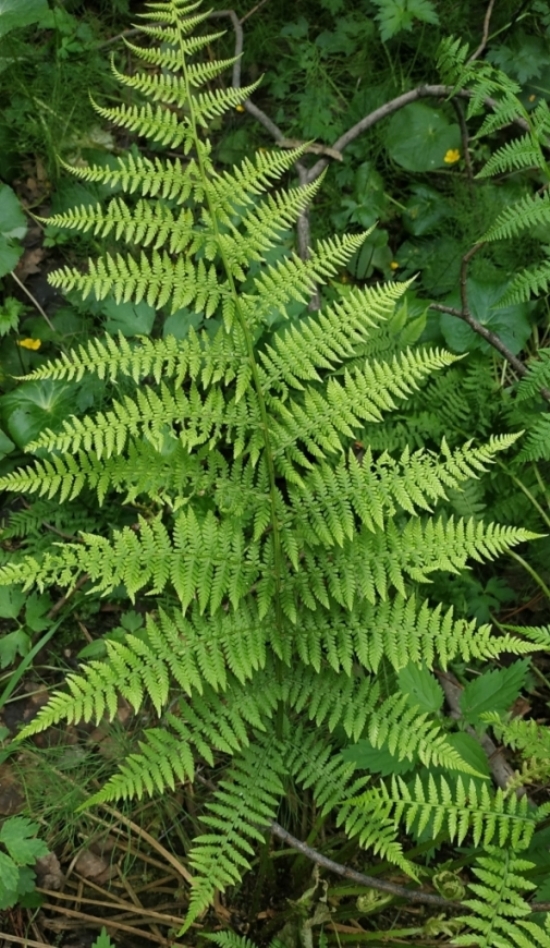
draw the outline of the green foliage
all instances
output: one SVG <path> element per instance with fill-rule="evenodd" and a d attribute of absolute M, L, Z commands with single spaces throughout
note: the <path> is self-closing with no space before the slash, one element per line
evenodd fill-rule
<path fill-rule="evenodd" d="M 0 184 L 0 277 L 13 270 L 22 252 L 22 247 L 19 242 L 26 232 L 26 219 L 16 195 L 8 185 Z M 4 329 L 2 335 L 6 334 Z"/>
<path fill-rule="evenodd" d="M 495 629 L 448 605 L 448 597 L 420 594 L 417 587 L 452 573 L 460 579 L 471 560 L 484 565 L 537 535 L 530 522 L 495 523 L 479 484 L 515 444 L 517 432 L 500 434 L 487 405 L 496 383 L 483 362 L 461 360 L 428 339 L 411 349 L 429 321 L 407 281 L 338 289 L 334 282 L 347 266 L 367 274 L 376 250 L 378 269 L 389 267 L 388 237 L 369 232 L 319 240 L 307 261 L 286 247 L 288 231 L 319 192 L 320 183 L 289 189 L 280 184 L 305 149 L 258 151 L 227 171 L 218 171 L 209 134 L 223 116 L 231 116 L 257 86 L 221 88 L 214 81 L 229 63 L 204 61 L 199 54 L 219 36 L 202 32 L 207 17 L 193 3 L 151 3 L 143 33 L 150 45 L 129 47 L 143 68 L 127 76 L 114 69 L 129 97 L 120 107 L 95 106 L 101 118 L 148 141 L 156 153 L 134 150 L 110 160 L 66 165 L 83 186 L 101 189 L 54 213 L 49 226 L 98 239 L 86 271 L 71 259 L 51 278 L 54 286 L 89 297 L 92 307 L 105 304 L 111 330 L 31 369 L 15 392 L 2 398 L 8 436 L 37 460 L 16 464 L 0 478 L 1 490 L 30 495 L 30 510 L 12 516 L 7 535 L 24 537 L 27 545 L 0 568 L 2 588 L 70 587 L 86 573 L 96 593 L 152 604 L 142 626 L 121 626 L 25 729 L 26 736 L 59 722 L 95 721 L 115 716 L 119 695 L 152 718 L 136 746 L 90 802 L 142 798 L 193 780 L 201 763 L 216 768 L 217 779 L 189 856 L 195 875 L 187 926 L 208 906 L 217 890 L 238 884 L 291 785 L 310 794 L 323 819 L 331 813 L 344 835 L 418 880 L 421 869 L 407 851 L 407 835 L 438 834 L 448 843 L 471 840 L 475 849 L 509 845 L 512 869 L 503 884 L 512 909 L 527 884 L 516 880 L 528 863 L 518 858 L 546 811 L 490 788 L 470 746 L 443 719 L 435 668 L 545 648 L 547 641 Z M 462 710 L 478 726 L 487 711 L 505 710 L 525 681 L 527 663 L 521 659 L 505 669 L 484 673 L 464 689 Z M 412 149 L 418 173 L 444 167 L 459 143 L 458 131 L 443 114 L 420 104 L 407 114 L 412 141 L 429 136 L 429 149 Z M 437 25 L 433 3 L 376 4 L 384 42 L 417 22 Z M 346 212 L 352 222 L 371 228 L 369 188 L 384 207 L 384 182 L 366 162 L 354 182 L 356 193 Z M 496 83 L 493 66 L 470 67 L 457 44 L 442 50 L 443 66 L 459 62 L 476 84 L 470 110 L 473 118 Z M 488 885 L 468 924 L 486 939 L 499 882 L 490 856 L 480 856 L 479 877 Z M 69 536 L 37 540 L 37 525 L 59 505 L 72 525 Z M 317 44 L 317 63 L 350 43 L 350 27 Z M 154 319 L 158 310 L 172 319 L 183 313 L 183 331 L 157 336 Z M 434 215 L 430 186 L 412 194 L 440 224 L 453 218 L 450 205 Z M 500 91 L 498 122 L 509 119 L 518 85 L 510 81 Z M 387 140 L 391 158 L 405 169 L 412 164 L 391 126 Z M 81 384 L 101 388 L 101 404 L 93 397 L 70 415 Z M 528 311 L 515 308 L 511 319 L 523 344 Z M 521 218 L 543 224 L 546 219 L 523 200 Z M 502 235 L 517 235 L 522 227 L 503 212 Z M 408 210 L 413 238 L 431 227 Z M 375 774 L 392 775 L 389 781 L 361 773 L 359 748 Z M 502 156 L 494 167 L 516 168 L 524 158 Z M 319 312 L 306 309 L 316 287 L 323 293 Z M 288 24 L 295 37 L 305 34 L 300 24 Z"/>
<path fill-rule="evenodd" d="M 114 944 L 109 937 L 104 927 L 102 929 L 97 939 L 93 942 L 92 948 L 115 948 Z"/>
<path fill-rule="evenodd" d="M 387 41 L 403 30 L 410 31 L 417 22 L 433 24 L 439 24 L 439 19 L 434 4 L 429 0 L 372 0 L 379 11 L 374 18 L 378 21 L 382 41 Z"/>
<path fill-rule="evenodd" d="M 40 826 L 24 817 L 16 816 L 5 819 L 0 828 L 0 909 L 10 908 L 34 891 L 35 875 L 32 867 L 39 858 L 47 855 L 48 849 L 44 842 L 36 837 Z"/>
<path fill-rule="evenodd" d="M 531 948 L 535 944 L 545 946 L 550 944 L 550 933 L 547 926 L 545 931 L 538 925 L 525 919 L 531 910 L 522 895 L 536 887 L 522 875 L 534 865 L 525 859 L 519 858 L 509 849 L 487 847 L 486 855 L 478 857 L 474 872 L 479 881 L 469 885 L 474 897 L 464 903 L 473 913 L 460 919 L 473 931 L 455 937 L 454 944 L 462 946 L 479 946 L 483 948 L 505 948 L 512 943 L 520 948 Z"/>

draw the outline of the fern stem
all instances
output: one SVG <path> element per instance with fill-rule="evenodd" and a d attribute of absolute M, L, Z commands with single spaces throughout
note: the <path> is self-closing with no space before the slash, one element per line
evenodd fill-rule
<path fill-rule="evenodd" d="M 282 637 L 284 627 L 281 599 L 282 565 L 283 559 L 280 529 L 277 517 L 277 503 L 275 469 L 270 441 L 268 412 L 260 381 L 253 340 L 223 245 L 220 239 L 216 209 L 209 186 L 209 180 L 202 150 L 197 147 L 197 163 L 204 186 L 204 192 L 217 242 L 220 255 L 226 274 L 231 293 L 235 302 L 235 311 L 244 336 L 254 385 L 258 399 L 268 473 L 274 565 L 276 623 Z M 189 109 L 189 118 L 193 131 L 193 137 L 196 142 L 200 142 L 194 107 L 194 101 L 190 84 L 179 19 L 176 14 L 176 20 L 182 64 L 182 73 L 186 89 L 186 99 Z M 279 739 L 283 739 L 284 719 L 284 708 L 279 704 L 276 717 L 276 732 Z M 284 667 L 282 659 L 276 658 L 276 664 L 279 683 L 283 681 Z"/>

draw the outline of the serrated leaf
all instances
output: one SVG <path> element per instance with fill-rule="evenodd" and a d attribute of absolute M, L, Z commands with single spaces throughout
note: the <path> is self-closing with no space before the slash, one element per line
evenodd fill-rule
<path fill-rule="evenodd" d="M 476 724 L 480 722 L 480 715 L 487 711 L 503 711 L 509 708 L 517 698 L 525 681 L 530 662 L 528 658 L 514 663 L 507 668 L 493 670 L 485 673 L 466 685 L 461 696 L 460 705 L 463 716 L 467 723 Z"/>
<path fill-rule="evenodd" d="M 0 851 L 0 911 L 10 907 L 15 903 L 17 896 L 17 890 L 19 879 L 19 869 L 12 859 L 6 854 Z"/>
<path fill-rule="evenodd" d="M 39 632 L 44 630 L 51 624 L 51 620 L 47 616 L 52 604 L 49 595 L 33 593 L 27 599 L 25 610 L 25 622 L 27 627 L 34 632 Z"/>
<path fill-rule="evenodd" d="M 93 942 L 92 948 L 115 948 L 114 943 L 110 939 L 105 928 L 102 928 L 100 934 L 94 943 Z"/>
<path fill-rule="evenodd" d="M 18 241 L 26 234 L 27 222 L 19 201 L 15 193 L 8 185 L 0 184 L 0 277 L 13 270 L 22 252 L 22 247 Z M 1 8 L 2 0 L 0 0 L 0 37 L 2 33 L 2 12 Z"/>
<path fill-rule="evenodd" d="M 28 653 L 31 643 L 31 639 L 23 629 L 18 629 L 12 632 L 4 634 L 0 636 L 0 669 L 4 669 L 13 663 L 17 655 L 24 656 Z"/>
<path fill-rule="evenodd" d="M 26 599 L 26 594 L 17 586 L 11 586 L 7 587 L 0 587 L 0 618 L 16 619 Z"/>
<path fill-rule="evenodd" d="M 344 748 L 341 753 L 344 760 L 355 764 L 357 768 L 380 774 L 381 776 L 398 775 L 406 773 L 414 768 L 418 762 L 416 754 L 412 760 L 400 760 L 392 754 L 386 746 L 380 749 L 375 748 L 368 739 L 361 739 L 355 744 Z"/>
<path fill-rule="evenodd" d="M 411 663 L 399 671 L 398 678 L 401 692 L 409 696 L 409 705 L 418 707 L 421 712 L 434 713 L 441 709 L 444 701 L 443 691 L 433 674 L 423 667 L 418 667 Z"/>
<path fill-rule="evenodd" d="M 40 858 L 48 854 L 48 848 L 42 840 L 35 838 L 35 834 L 39 831 L 40 827 L 38 823 L 33 822 L 25 817 L 10 817 L 2 826 L 0 830 L 0 841 L 6 848 L 14 863 L 18 866 L 32 865 Z"/>
<path fill-rule="evenodd" d="M 4 36 L 14 28 L 21 28 L 37 22 L 44 14 L 48 12 L 48 6 L 46 0 L 0 0 L 0 37 Z"/>

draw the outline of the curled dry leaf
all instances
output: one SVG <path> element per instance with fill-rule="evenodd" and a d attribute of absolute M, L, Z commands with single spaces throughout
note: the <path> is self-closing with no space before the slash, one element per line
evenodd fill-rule
<path fill-rule="evenodd" d="M 104 882 L 110 877 L 110 866 L 106 859 L 88 850 L 84 850 L 79 855 L 75 863 L 75 869 L 78 874 L 87 879 L 92 879 L 100 883 Z"/>
<path fill-rule="evenodd" d="M 51 852 L 37 861 L 34 867 L 36 874 L 38 887 L 56 891 L 62 888 L 64 878 L 59 861 L 55 853 Z"/>

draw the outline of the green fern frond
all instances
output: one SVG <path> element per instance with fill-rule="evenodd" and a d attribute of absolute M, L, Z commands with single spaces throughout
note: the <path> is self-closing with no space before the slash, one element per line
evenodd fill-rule
<path fill-rule="evenodd" d="M 512 749 L 520 751 L 524 757 L 538 761 L 550 772 L 550 729 L 533 719 L 526 720 L 519 718 L 502 717 L 498 712 L 484 712 L 482 716 L 485 723 L 491 726 L 498 740 L 503 742 Z"/>
<path fill-rule="evenodd" d="M 534 296 L 549 292 L 550 282 L 550 257 L 538 266 L 520 271 L 512 280 L 502 299 L 499 301 L 499 305 L 504 306 L 515 303 L 524 302 L 528 301 L 532 295 Z M 550 248 L 544 247 L 543 249 L 548 253 Z"/>
<path fill-rule="evenodd" d="M 468 933 L 455 936 L 454 944 L 458 946 L 477 946 L 481 948 L 507 948 L 511 944 L 520 948 L 532 948 L 535 943 L 525 937 L 522 929 L 526 928 L 523 919 L 531 912 L 522 894 L 536 888 L 534 884 L 526 880 L 522 874 L 533 868 L 533 863 L 517 857 L 510 849 L 488 847 L 485 855 L 478 857 L 473 871 L 479 881 L 469 886 L 475 897 L 464 902 L 472 913 L 459 919 L 472 930 Z"/>
<path fill-rule="evenodd" d="M 513 237 L 523 230 L 536 227 L 541 224 L 548 224 L 550 220 L 550 192 L 546 191 L 541 195 L 529 195 L 504 210 L 481 239 L 487 241 L 499 240 Z"/>
<path fill-rule="evenodd" d="M 237 685 L 233 691 L 229 688 L 223 700 L 210 687 L 201 695 L 194 694 L 192 702 L 180 701 L 174 711 L 165 715 L 162 727 L 147 729 L 139 743 L 140 751 L 127 756 L 117 771 L 97 793 L 87 800 L 86 807 L 111 800 L 128 799 L 161 793 L 183 780 L 194 779 L 196 758 L 200 757 L 212 766 L 214 762 L 213 750 L 231 756 L 240 753 L 249 746 L 251 732 L 266 732 L 266 722 L 273 714 L 275 704 L 270 695 L 262 692 L 253 693 Z"/>
<path fill-rule="evenodd" d="M 518 461 L 534 461 L 550 458 L 550 415 L 542 414 L 530 427 L 527 435 L 524 440 L 522 447 L 518 455 Z"/>
<path fill-rule="evenodd" d="M 494 794 L 486 785 L 477 786 L 475 780 L 465 781 L 458 775 L 452 786 L 442 775 L 438 778 L 428 774 L 426 785 L 418 775 L 411 784 L 398 776 L 393 776 L 389 784 L 382 781 L 378 786 L 370 788 L 360 797 L 349 802 L 373 814 L 382 811 L 385 818 L 392 818 L 396 824 L 402 822 L 407 832 L 413 830 L 419 836 L 429 824 L 431 834 L 434 838 L 443 830 L 451 841 L 462 844 L 470 831 L 473 835 L 474 845 L 486 848 L 490 845 L 509 846 L 515 850 L 527 848 L 531 839 L 538 819 L 524 795 L 520 800 L 515 794 L 505 794 L 498 788 Z"/>
<path fill-rule="evenodd" d="M 240 880 L 244 872 L 251 868 L 250 858 L 255 854 L 251 842 L 263 842 L 266 830 L 276 816 L 280 800 L 285 793 L 281 777 L 287 771 L 277 741 L 265 739 L 251 745 L 235 760 L 218 786 L 200 821 L 211 831 L 196 838 L 188 860 L 198 875 L 191 891 L 191 899 L 184 930 L 188 929 L 193 920 L 211 903 L 215 890 L 223 891 Z"/>
<path fill-rule="evenodd" d="M 538 395 L 541 388 L 550 385 L 550 349 L 546 348 L 539 348 L 537 355 L 537 359 L 529 362 L 527 376 L 521 379 L 517 392 L 517 401 L 521 402 Z"/>
<path fill-rule="evenodd" d="M 436 661 L 445 669 L 452 660 L 459 656 L 466 662 L 474 658 L 491 659 L 502 653 L 527 654 L 541 646 L 527 642 L 511 634 L 495 637 L 490 626 L 455 617 L 452 608 L 444 609 L 441 603 L 434 608 L 426 601 L 421 603 L 413 596 L 406 598 L 396 596 L 384 602 L 378 602 L 374 605 L 366 601 L 358 602 L 353 611 L 348 614 L 333 606 L 328 613 L 309 612 L 302 615 L 300 634 L 295 636 L 295 648 L 300 660 L 319 672 L 325 660 L 335 672 L 343 671 L 351 675 L 354 664 L 358 662 L 366 671 L 376 673 L 383 659 L 387 659 L 396 671 L 411 663 L 433 668 Z"/>
<path fill-rule="evenodd" d="M 253 88 L 217 92 L 216 78 L 231 62 L 190 61 L 213 37 L 192 35 L 207 18 L 193 2 L 150 4 L 145 33 L 153 47 L 136 50 L 144 70 L 128 79 L 113 70 L 137 101 L 98 112 L 154 142 L 177 143 L 187 159 L 127 156 L 109 166 L 70 169 L 77 179 L 117 190 L 108 203 L 62 213 L 52 223 L 103 239 L 105 252 L 82 273 L 67 266 L 52 278 L 55 286 L 121 302 L 146 300 L 162 313 L 187 306 L 203 325 L 183 339 L 106 337 L 83 345 L 29 374 L 28 379 L 76 382 L 93 377 L 103 381 L 100 408 L 64 419 L 56 430 L 44 429 L 26 449 L 39 456 L 0 478 L 0 489 L 33 494 L 32 516 L 14 529 L 42 532 L 36 518 L 55 501 L 97 514 L 74 522 L 82 529 L 72 541 L 34 542 L 1 563 L 0 584 L 70 587 L 84 573 L 95 590 L 153 604 L 141 631 L 105 641 L 106 660 L 89 662 L 67 682 L 22 734 L 28 736 L 62 721 L 100 721 L 115 716 L 121 695 L 148 726 L 132 752 L 90 803 L 162 793 L 196 777 L 197 766 L 216 768 L 218 788 L 205 805 L 204 832 L 195 842 L 190 861 L 196 874 L 187 926 L 220 890 L 241 880 L 290 782 L 308 791 L 322 819 L 332 811 L 342 832 L 414 878 L 418 873 L 403 851 L 399 821 L 413 829 L 431 822 L 461 844 L 471 830 L 475 846 L 525 845 L 541 812 L 457 775 L 476 772 L 458 753 L 439 720 L 413 706 L 393 674 L 411 663 L 431 668 L 544 648 L 548 636 L 493 629 L 459 617 L 448 607 L 421 601 L 414 588 L 440 570 L 458 572 L 471 560 L 486 561 L 535 536 L 531 531 L 442 513 L 451 509 L 483 509 L 456 493 L 478 479 L 517 436 L 490 438 L 481 448 L 452 436 L 458 430 L 490 432 L 494 417 L 485 407 L 496 383 L 476 361 L 453 367 L 458 357 L 430 347 L 403 350 L 392 316 L 409 283 L 353 289 L 310 313 L 310 293 L 334 277 L 364 242 L 364 233 L 321 242 L 306 260 L 279 248 L 281 233 L 294 225 L 321 183 L 286 189 L 279 184 L 305 149 L 263 151 L 224 173 L 214 166 L 211 144 L 196 129 L 245 100 Z M 355 769 L 326 738 L 332 733 L 356 742 L 367 736 L 373 748 L 413 765 L 450 770 L 452 775 L 410 787 L 401 780 L 387 786 Z M 442 54 L 456 81 L 473 80 L 473 112 L 498 88 L 494 125 L 518 108 L 513 92 L 487 63 L 466 63 L 467 51 L 454 41 Z M 522 227 L 539 221 L 541 201 L 522 204 Z M 501 154 L 497 161 L 523 167 L 525 143 Z M 532 115 L 532 135 L 542 141 L 547 120 L 543 108 Z M 513 739 L 545 749 L 542 740 L 516 728 Z M 136 509 L 134 524 L 120 514 L 121 500 Z M 512 236 L 519 226 L 517 214 L 504 222 Z M 349 804 L 366 791 L 367 807 Z"/>
<path fill-rule="evenodd" d="M 481 170 L 477 173 L 476 178 L 483 179 L 499 174 L 504 174 L 508 172 L 540 167 L 543 155 L 539 144 L 533 140 L 532 136 L 528 134 L 506 144 L 494 152 Z M 483 239 L 492 239 L 486 237 Z"/>
<path fill-rule="evenodd" d="M 220 613 L 213 619 L 204 619 L 195 608 L 185 620 L 181 615 L 170 616 L 161 611 L 157 621 L 151 616 L 146 617 L 146 638 L 127 634 L 124 642 L 106 641 L 108 661 L 91 661 L 79 673 L 67 676 L 66 683 L 70 693 L 57 692 L 47 706 L 41 710 L 23 736 L 40 731 L 67 717 L 71 720 L 93 720 L 97 723 L 104 715 L 115 717 L 118 694 L 122 695 L 137 711 L 146 699 L 151 701 L 159 717 L 167 703 L 170 684 L 175 683 L 189 696 L 203 693 L 206 687 L 215 692 L 226 691 L 230 676 L 243 685 L 265 666 L 269 626 L 260 622 L 255 611 L 243 606 L 238 613 Z"/>

